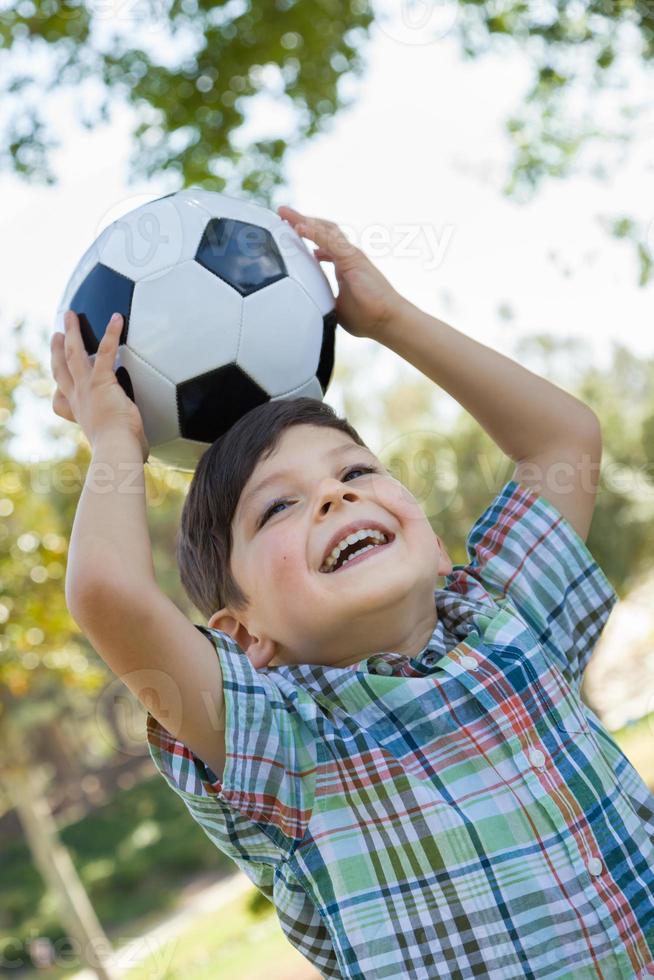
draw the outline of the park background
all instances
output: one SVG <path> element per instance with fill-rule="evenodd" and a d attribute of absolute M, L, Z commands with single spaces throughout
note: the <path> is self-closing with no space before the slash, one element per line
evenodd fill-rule
<path fill-rule="evenodd" d="M 0 13 L 0 247 L 2 258 L 0 313 L 0 964 L 16 978 L 75 976 L 290 980 L 317 976 L 284 938 L 271 906 L 211 844 L 154 770 L 145 747 L 143 710 L 101 662 L 66 610 L 64 586 L 68 538 L 90 453 L 79 428 L 52 415 L 49 340 L 63 288 L 78 258 L 105 226 L 140 204 L 190 184 L 247 196 L 273 207 L 283 203 L 338 222 L 411 302 L 586 400 L 602 421 L 604 452 L 596 509 L 587 544 L 620 596 L 586 673 L 582 694 L 654 789 L 654 334 L 652 319 L 654 230 L 653 86 L 654 6 L 635 0 L 517 3 L 303 0 L 233 0 L 213 5 L 194 0 L 104 0 L 84 5 L 68 0 L 21 0 Z M 335 374 L 325 400 L 349 418 L 375 452 L 415 493 L 455 562 L 465 561 L 465 534 L 514 468 L 475 422 L 448 395 L 374 341 L 357 339 L 337 329 Z M 148 520 L 159 584 L 193 622 L 204 622 L 182 591 L 174 559 L 175 534 L 189 477 L 147 464 Z"/>

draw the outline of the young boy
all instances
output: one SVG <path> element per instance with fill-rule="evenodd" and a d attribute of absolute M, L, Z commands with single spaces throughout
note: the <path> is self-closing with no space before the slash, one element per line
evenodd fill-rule
<path fill-rule="evenodd" d="M 209 448 L 198 465 L 183 511 L 178 550 L 182 583 L 209 626 L 192 625 L 157 587 L 147 529 L 143 472 L 148 449 L 138 412 L 112 374 L 121 323 L 109 324 L 92 367 L 84 351 L 75 315 L 67 312 L 65 341 L 53 338 L 54 411 L 82 425 L 94 452 L 71 535 L 65 594 L 71 613 L 99 653 L 147 708 L 147 739 L 155 765 L 208 835 L 273 903 L 287 939 L 328 978 L 632 978 L 654 973 L 654 797 L 580 695 L 581 677 L 617 597 L 584 543 L 591 523 L 601 454 L 601 431 L 595 414 L 576 398 L 409 304 L 333 224 L 280 207 L 279 214 L 317 244 L 316 258 L 334 263 L 338 284 L 337 319 L 348 332 L 384 343 L 459 400 L 517 465 L 511 478 L 477 519 L 467 537 L 468 564 L 454 566 L 415 498 L 385 469 L 352 427 L 323 403 L 307 398 L 271 403 L 252 410 Z"/>

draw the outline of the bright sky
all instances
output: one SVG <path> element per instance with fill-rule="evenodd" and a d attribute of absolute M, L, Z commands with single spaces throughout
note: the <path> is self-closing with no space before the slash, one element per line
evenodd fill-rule
<path fill-rule="evenodd" d="M 642 202 L 652 200 L 652 163 L 645 138 L 634 142 L 606 184 L 585 176 L 546 183 L 531 204 L 517 204 L 500 196 L 510 149 L 501 126 L 528 85 L 529 67 L 523 54 L 489 56 L 480 61 L 464 62 L 444 22 L 439 39 L 428 44 L 418 28 L 378 26 L 367 49 L 368 71 L 356 88 L 359 100 L 335 119 L 330 130 L 289 159 L 287 188 L 279 191 L 275 201 L 339 222 L 399 290 L 419 306 L 477 340 L 510 354 L 515 338 L 524 333 L 549 332 L 586 338 L 598 362 L 608 364 L 613 340 L 651 357 L 652 288 L 637 288 L 638 266 L 631 246 L 608 237 L 597 217 L 627 214 L 647 223 Z M 6 175 L 0 177 L 0 238 L 3 258 L 0 369 L 9 366 L 7 338 L 17 318 L 26 318 L 31 347 L 49 365 L 49 337 L 62 291 L 81 254 L 107 224 L 129 210 L 177 187 L 169 178 L 128 186 L 126 180 L 131 116 L 128 110 L 116 110 L 111 124 L 91 133 L 76 127 L 72 99 L 58 99 L 56 116 L 63 147 L 52 159 L 61 183 L 51 189 L 28 184 Z M 336 356 L 368 365 L 374 347 L 374 373 L 361 380 L 377 394 L 397 371 L 415 371 L 376 345 L 350 336 L 338 328 Z M 38 410 L 21 411 L 11 450 L 23 459 L 44 460 L 54 451 L 41 432 L 55 420 L 46 399 Z M 249 132 L 277 129 L 274 104 L 262 104 Z M 609 163 L 619 158 L 618 147 L 595 148 L 592 159 Z M 342 394 L 334 384 L 325 399 L 340 411 Z M 634 58 L 626 91 L 636 91 L 639 69 Z M 513 320 L 503 321 L 497 311 L 503 303 L 512 309 Z M 640 117 L 643 133 L 652 118 Z"/>

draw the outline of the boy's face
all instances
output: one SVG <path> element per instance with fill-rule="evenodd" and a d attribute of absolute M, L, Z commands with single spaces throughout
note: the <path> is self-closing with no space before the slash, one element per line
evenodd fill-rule
<path fill-rule="evenodd" d="M 296 663 L 345 667 L 385 650 L 417 655 L 429 641 L 437 620 L 434 597 L 438 576 L 450 573 L 452 564 L 414 496 L 397 480 L 392 477 L 371 451 L 359 446 L 344 432 L 328 427 L 299 424 L 284 431 L 275 452 L 258 463 L 243 490 L 233 519 L 231 571 L 251 601 L 247 610 L 237 613 L 225 608 L 213 614 L 208 625 L 230 634 L 247 654 L 255 668 Z M 333 538 L 340 539 L 346 526 L 359 520 L 379 525 L 393 536 L 390 544 L 369 550 L 362 558 L 331 572 L 320 571 Z M 281 474 L 261 490 L 260 483 L 277 474 Z M 265 513 L 279 498 L 283 498 L 265 518 Z M 360 467 L 375 467 L 373 474 Z"/>

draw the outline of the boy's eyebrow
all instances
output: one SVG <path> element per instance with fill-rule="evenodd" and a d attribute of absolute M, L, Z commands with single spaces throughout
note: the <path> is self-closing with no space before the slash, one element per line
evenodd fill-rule
<path fill-rule="evenodd" d="M 288 476 L 293 471 L 287 470 L 283 470 L 270 475 L 255 486 L 242 500 L 242 506 L 244 510 L 250 505 L 254 498 L 258 496 L 268 487 L 272 484 Z M 370 453 L 366 448 L 355 443 L 344 443 L 327 451 L 325 455 L 329 457 L 334 457 L 341 453 L 348 451 L 366 451 Z"/>

